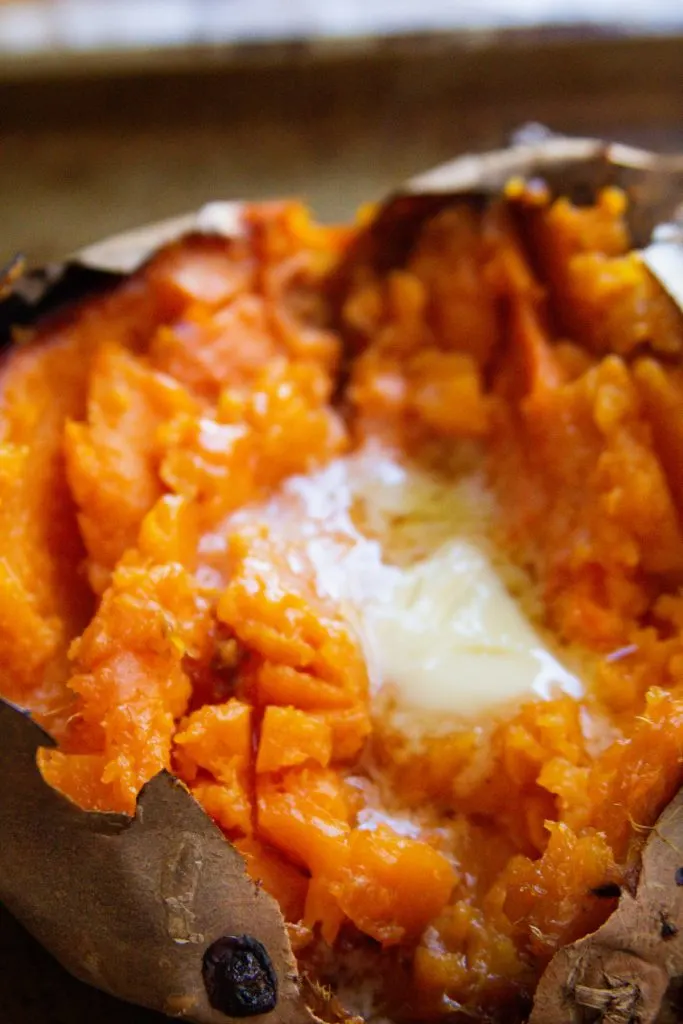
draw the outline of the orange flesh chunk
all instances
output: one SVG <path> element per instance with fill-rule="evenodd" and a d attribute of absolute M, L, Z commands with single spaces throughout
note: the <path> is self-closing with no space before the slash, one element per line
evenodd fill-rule
<path fill-rule="evenodd" d="M 195 405 L 186 391 L 173 380 L 148 370 L 135 357 L 116 347 L 103 345 L 96 354 L 90 377 L 87 423 L 68 422 L 64 433 L 68 480 L 79 508 L 79 524 L 89 555 L 89 578 L 93 590 L 100 594 L 107 587 L 112 569 L 127 550 L 135 546 L 142 519 L 162 494 L 158 471 L 158 462 L 161 454 L 158 437 L 160 427 L 175 416 L 195 411 Z"/>
<path fill-rule="evenodd" d="M 397 836 L 389 830 L 380 828 L 372 832 L 355 829 L 350 836 L 348 857 L 339 887 L 339 900 L 341 908 L 357 927 L 385 945 L 391 945 L 420 935 L 426 926 L 444 907 L 452 891 L 456 878 L 453 870 L 444 856 L 422 841 Z"/>
<path fill-rule="evenodd" d="M 329 764 L 332 752 L 332 732 L 329 724 L 325 721 L 294 708 L 272 706 L 266 708 L 262 722 L 256 768 L 259 773 L 271 772 L 304 763 L 310 759 L 325 767 Z"/>

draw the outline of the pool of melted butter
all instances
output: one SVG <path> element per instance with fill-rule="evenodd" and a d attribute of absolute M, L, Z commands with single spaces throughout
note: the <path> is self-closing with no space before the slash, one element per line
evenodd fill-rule
<path fill-rule="evenodd" d="M 524 586 L 519 571 L 507 564 L 491 542 L 493 503 L 480 471 L 469 469 L 446 474 L 420 466 L 381 448 L 371 447 L 337 459 L 313 474 L 290 478 L 271 501 L 239 513 L 231 522 L 261 520 L 287 543 L 292 570 L 310 575 L 312 566 L 317 590 L 337 606 L 357 633 L 366 658 L 373 695 L 378 702 L 389 693 L 396 711 L 421 712 L 426 720 L 481 719 L 528 700 L 547 699 L 562 692 L 579 699 L 584 687 L 524 610 Z"/>

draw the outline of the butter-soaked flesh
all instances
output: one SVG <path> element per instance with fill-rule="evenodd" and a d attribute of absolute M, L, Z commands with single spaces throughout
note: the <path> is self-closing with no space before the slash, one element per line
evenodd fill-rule
<path fill-rule="evenodd" d="M 551 697 L 562 691 L 578 698 L 582 685 L 547 646 L 505 583 L 505 561 L 493 551 L 487 526 L 491 519 L 491 497 L 477 473 L 454 477 L 430 471 L 392 453 L 373 447 L 337 459 L 316 474 L 292 478 L 266 506 L 239 513 L 236 519 L 261 518 L 288 543 L 292 559 L 299 555 L 314 571 L 318 590 L 338 604 L 362 642 L 374 694 L 390 688 L 399 707 L 425 713 L 425 726 L 436 711 L 465 721 L 484 720 L 523 701 Z"/>

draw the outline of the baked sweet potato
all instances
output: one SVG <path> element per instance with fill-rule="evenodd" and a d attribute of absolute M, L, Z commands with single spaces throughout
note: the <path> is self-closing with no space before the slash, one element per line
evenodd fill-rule
<path fill-rule="evenodd" d="M 122 997 L 203 1023 L 263 1014 L 284 1021 L 362 1017 L 526 1020 L 541 975 L 533 1022 L 602 1018 L 650 1021 L 671 1004 L 679 968 L 678 802 L 656 822 L 683 782 L 681 442 L 683 318 L 670 284 L 638 248 L 674 209 L 683 177 L 680 162 L 584 141 L 558 140 L 459 162 L 419 180 L 348 228 L 322 228 L 296 203 L 234 204 L 88 251 L 59 281 L 21 280 L 5 306 L 5 322 L 18 325 L 0 368 L 0 759 L 0 896 L 74 974 Z"/>

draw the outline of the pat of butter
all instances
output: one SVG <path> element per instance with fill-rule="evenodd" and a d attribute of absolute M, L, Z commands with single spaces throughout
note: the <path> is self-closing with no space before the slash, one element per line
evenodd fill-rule
<path fill-rule="evenodd" d="M 315 570 L 318 589 L 342 608 L 362 641 L 375 694 L 390 685 L 400 707 L 469 718 L 528 699 L 547 698 L 559 690 L 579 697 L 583 690 L 578 680 L 555 659 L 506 587 L 488 548 L 487 529 L 492 500 L 474 474 L 448 480 L 371 451 L 339 459 L 317 474 L 291 479 L 264 511 L 274 531 L 283 533 L 295 549 L 303 550 Z"/>
<path fill-rule="evenodd" d="M 393 684 L 399 703 L 427 710 L 471 716 L 535 696 L 548 699 L 557 688 L 580 697 L 581 689 L 576 679 L 564 669 L 546 648 L 508 591 L 485 553 L 472 540 L 454 539 L 411 568 L 389 570 L 392 579 L 385 578 L 383 590 L 374 600 L 369 594 L 361 612 L 362 630 L 377 676 Z"/>

